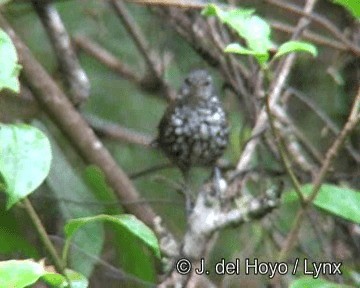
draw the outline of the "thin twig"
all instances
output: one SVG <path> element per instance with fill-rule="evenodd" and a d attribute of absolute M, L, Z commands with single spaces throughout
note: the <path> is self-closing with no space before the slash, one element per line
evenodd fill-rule
<path fill-rule="evenodd" d="M 318 44 L 326 46 L 343 51 L 349 51 L 348 47 L 340 42 L 309 31 L 304 31 L 303 36 L 303 38 L 311 41 Z M 271 27 L 279 31 L 280 31 L 288 33 L 293 33 L 296 28 L 290 25 L 278 21 L 272 20 L 270 23 Z"/>
<path fill-rule="evenodd" d="M 300 183 L 292 169 L 291 166 L 290 162 L 286 153 L 285 145 L 283 142 L 283 140 L 277 130 L 274 123 L 274 118 L 272 114 L 269 102 L 269 97 L 266 97 L 265 104 L 266 109 L 272 133 L 277 144 L 277 147 L 284 167 L 291 180 L 301 204 L 303 204 L 304 200 L 304 197 L 301 191 L 301 187 Z"/>
<path fill-rule="evenodd" d="M 154 139 L 154 137 L 133 130 L 98 118 L 96 118 L 93 116 L 85 116 L 86 120 L 96 133 L 100 137 L 106 137 L 113 140 L 120 141 L 140 145 L 146 147 L 150 147 L 150 145 Z"/>
<path fill-rule="evenodd" d="M 136 22 L 126 8 L 125 4 L 120 0 L 109 0 L 109 2 L 114 9 L 117 15 L 122 22 L 125 28 L 131 36 L 144 59 L 147 66 L 149 70 L 148 72 L 149 82 L 151 82 L 151 86 L 159 86 L 168 100 L 174 99 L 173 91 L 169 87 L 168 85 L 162 77 L 162 69 L 164 68 L 159 65 L 160 61 L 154 57 L 155 55 L 147 41 L 140 28 Z"/>

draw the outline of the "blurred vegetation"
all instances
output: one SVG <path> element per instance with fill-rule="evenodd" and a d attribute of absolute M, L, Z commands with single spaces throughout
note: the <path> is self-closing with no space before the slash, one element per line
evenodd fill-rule
<path fill-rule="evenodd" d="M 122 209 L 111 190 L 102 194 L 103 189 L 107 189 L 106 184 L 97 186 L 101 181 L 101 173 L 93 167 L 88 167 L 59 130 L 41 111 L 35 110 L 36 114 L 25 119 L 46 133 L 51 141 L 53 160 L 49 176 L 40 188 L 30 196 L 48 232 L 57 246 L 62 246 L 64 241 L 63 226 L 69 219 L 105 213 L 114 214 L 121 213 Z M 135 236 L 122 237 L 122 231 L 97 224 L 86 228 L 77 235 L 70 257 L 71 268 L 90 278 L 91 287 L 130 287 L 145 287 L 145 283 L 133 281 L 132 274 L 152 283 L 156 282 L 156 273 L 159 262 L 145 246 L 139 251 L 139 243 Z M 126 2 L 129 11 L 140 26 L 152 49 L 162 56 L 170 54 L 171 60 L 164 73 L 164 77 L 174 89 L 178 88 L 186 74 L 192 69 L 202 67 L 208 68 L 215 79 L 216 85 L 229 117 L 231 128 L 230 144 L 224 156 L 225 163 L 235 167 L 246 141 L 250 138 L 252 128 L 237 97 L 227 89 L 220 74 L 216 69 L 212 68 L 163 19 L 146 6 Z M 80 61 L 91 83 L 90 97 L 79 110 L 90 119 L 102 119 L 153 137 L 157 135 L 157 125 L 167 105 L 163 95 L 148 93 L 111 71 L 92 57 L 78 50 Z M 295 87 L 311 98 L 340 128 L 345 122 L 359 82 L 359 60 L 343 52 L 319 45 L 319 56 L 315 60 L 304 54 L 299 55 L 289 77 L 287 85 Z M 141 55 L 116 15 L 105 1 L 83 0 L 79 1 L 56 1 L 56 6 L 71 36 L 84 35 L 101 45 L 141 75 L 145 74 L 146 68 Z M 299 205 L 290 202 L 274 212 L 261 223 L 252 222 L 235 229 L 229 228 L 222 232 L 211 253 L 210 262 L 214 263 L 222 258 L 229 259 L 252 257 L 261 260 L 276 259 L 277 248 L 273 237 L 283 238 L 289 232 Z M 348 272 L 343 276 L 346 283 L 353 283 L 349 270 L 359 271 L 360 247 L 355 247 L 354 240 L 347 241 L 346 223 L 342 219 L 329 220 L 326 213 L 318 210 L 310 210 L 310 216 L 300 233 L 301 247 L 292 255 L 292 259 L 311 255 L 317 261 L 325 259 L 331 254 L 337 261 L 344 261 Z M 184 200 L 171 183 L 182 183 L 181 174 L 175 166 L 134 179 L 134 183 L 141 194 L 164 220 L 167 226 L 180 239 L 186 227 Z M 51 45 L 42 25 L 32 7 L 27 1 L 14 1 L 2 8 L 2 12 L 35 56 L 53 77 L 60 83 L 61 77 Z M 24 212 L 20 209 L 13 209 L 5 213 L 0 208 L 0 235 L 5 229 L 4 237 L 0 237 L 0 259 L 38 257 L 44 252 Z M 160 151 L 103 137 L 102 141 L 115 159 L 128 175 L 169 162 Z M 287 112 L 321 153 L 325 153 L 333 139 L 315 113 L 300 100 L 291 98 L 288 102 Z M 340 30 L 352 29 L 354 19 L 343 9 L 327 1 L 319 1 L 317 13 L 328 16 Z M 255 8 L 256 13 L 269 20 L 280 20 L 294 25 L 298 20 L 282 10 L 259 1 L 245 1 L 240 3 L 242 7 Z M 213 280 L 223 287 L 265 287 L 265 276 L 241 277 L 230 276 L 214 276 Z M 13 104 L 8 96 L 1 92 L 1 121 L 22 121 L 20 105 Z M 281 170 L 282 166 L 266 148 L 261 146 L 254 160 L 259 168 Z M 359 166 L 343 150 L 333 169 L 341 168 L 342 173 L 359 174 Z M 251 180 L 247 192 L 257 195 L 276 182 L 277 177 L 260 177 Z M 210 170 L 198 168 L 194 172 L 194 181 L 198 187 L 210 176 Z M 323 252 L 324 238 L 332 242 L 339 250 Z M 354 146 L 360 152 L 358 126 L 350 138 Z M 273 30 L 273 39 L 280 43 L 288 39 L 288 35 Z M 98 257 L 125 272 L 114 272 L 103 264 L 98 264 Z M 359 177 L 353 177 L 346 185 L 358 190 L 360 186 Z M 311 217 L 318 219 L 317 223 L 324 223 L 324 227 L 312 228 Z M 332 74 L 326 71 L 334 70 L 342 81 L 336 82 Z M 6 111 L 11 111 L 14 107 L 16 117 L 6 115 Z M 290 188 L 289 181 L 285 180 L 286 189 Z M 319 28 L 315 25 L 311 30 L 317 32 Z M 343 226 L 344 231 L 334 231 Z M 244 284 L 238 285 L 239 277 Z M 300 5 L 303 1 L 293 1 Z M 5 198 L 1 194 L 2 204 Z M 329 280 L 340 280 L 334 277 Z"/>

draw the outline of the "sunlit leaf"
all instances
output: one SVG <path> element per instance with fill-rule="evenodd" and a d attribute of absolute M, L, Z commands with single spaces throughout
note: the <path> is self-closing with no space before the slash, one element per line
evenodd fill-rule
<path fill-rule="evenodd" d="M 259 16 L 253 15 L 254 11 L 253 9 L 234 9 L 229 11 L 225 11 L 213 4 L 209 4 L 203 11 L 203 15 L 210 16 L 217 16 L 222 23 L 226 24 L 237 32 L 240 37 L 244 38 L 246 42 L 249 49 L 254 51 L 259 54 L 265 54 L 270 49 L 274 46 L 270 39 L 271 31 L 269 24 Z"/>
<path fill-rule="evenodd" d="M 0 29 L 0 68 L 1 66 L 0 73 L 0 91 L 5 88 L 7 88 L 13 91 L 18 93 L 20 89 L 20 85 L 18 79 L 19 74 L 21 66 L 18 63 L 18 59 L 17 55 L 16 50 L 10 38 L 4 31 Z"/>
<path fill-rule="evenodd" d="M 49 173 L 52 156 L 50 144 L 48 139 L 38 128 L 23 124 L 17 125 L 0 125 L 0 171 L 5 183 L 5 192 L 8 196 L 7 201 L 7 209 L 16 203 L 34 191 L 44 180 Z"/>
<path fill-rule="evenodd" d="M 126 214 L 120 215 L 99 215 L 92 217 L 87 217 L 70 220 L 65 227 L 65 233 L 68 241 L 73 236 L 75 232 L 86 224 L 95 222 L 100 221 L 106 221 L 114 224 L 119 227 L 124 229 L 124 233 L 128 232 L 134 235 L 138 238 L 152 250 L 156 256 L 160 257 L 160 252 L 158 242 L 156 237 L 150 228 L 147 227 L 144 223 L 137 219 L 134 215 Z"/>
<path fill-rule="evenodd" d="M 289 41 L 284 43 L 279 47 L 277 52 L 274 56 L 274 58 L 277 58 L 286 54 L 294 52 L 306 52 L 312 54 L 312 56 L 316 57 L 317 55 L 317 51 L 316 47 L 312 44 L 306 42 L 298 41 Z"/>
<path fill-rule="evenodd" d="M 347 188 L 343 188 L 338 186 L 327 184 L 323 184 L 318 194 L 313 203 L 317 207 L 325 210 L 330 213 L 351 221 L 358 223 L 360 223 L 360 192 Z M 298 198 L 294 190 L 288 193 L 285 193 L 284 198 L 284 202 L 288 202 L 297 200 Z M 301 188 L 302 193 L 306 196 L 309 196 L 311 192 L 313 187 L 310 183 Z"/>
<path fill-rule="evenodd" d="M 26 287 L 36 282 L 43 275 L 47 273 L 44 268 L 42 264 L 34 262 L 33 260 L 11 260 L 5 261 L 0 262 L 0 287 L 4 287 L 19 288 Z"/>

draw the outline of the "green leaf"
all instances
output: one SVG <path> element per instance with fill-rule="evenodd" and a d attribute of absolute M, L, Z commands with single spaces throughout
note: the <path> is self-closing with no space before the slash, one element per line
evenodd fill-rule
<path fill-rule="evenodd" d="M 124 229 L 124 232 L 129 232 L 134 235 L 139 239 L 151 249 L 157 257 L 160 257 L 160 252 L 158 242 L 156 237 L 150 228 L 147 227 L 144 223 L 139 220 L 133 215 L 127 214 L 113 216 L 104 214 L 91 217 L 87 217 L 70 220 L 65 227 L 65 233 L 68 241 L 70 241 L 75 232 L 83 226 L 88 223 L 92 223 L 96 221 L 107 221 L 116 225 Z"/>
<path fill-rule="evenodd" d="M 47 273 L 44 268 L 42 264 L 34 262 L 33 260 L 11 260 L 7 261 L 0 261 L 0 287 L 22 288 L 30 285 L 34 283 L 43 275 Z"/>
<path fill-rule="evenodd" d="M 306 42 L 300 41 L 289 41 L 284 43 L 279 47 L 277 52 L 274 56 L 274 58 L 279 58 L 279 57 L 289 53 L 296 52 L 307 52 L 311 54 L 315 57 L 317 56 L 317 51 L 316 47 L 312 44 Z"/>
<path fill-rule="evenodd" d="M 230 43 L 224 50 L 224 52 L 229 53 L 233 53 L 245 55 L 252 55 L 258 60 L 259 64 L 264 65 L 267 61 L 269 57 L 269 55 L 266 51 L 265 53 L 255 51 L 244 47 L 237 43 Z"/>
<path fill-rule="evenodd" d="M 290 288 L 302 288 L 306 287 L 317 288 L 346 288 L 346 287 L 350 288 L 350 286 L 342 284 L 338 284 L 319 278 L 315 279 L 311 277 L 301 277 L 291 283 Z"/>
<path fill-rule="evenodd" d="M 49 173 L 52 156 L 50 144 L 48 139 L 41 131 L 34 127 L 25 124 L 13 125 L 0 125 L 0 171 L 5 183 L 5 192 L 8 196 L 7 203 L 7 209 L 34 191 L 44 180 Z"/>
<path fill-rule="evenodd" d="M 262 64 L 268 60 L 268 50 L 275 47 L 270 39 L 271 31 L 269 24 L 259 16 L 253 14 L 255 10 L 249 9 L 236 9 L 228 11 L 222 10 L 214 4 L 209 4 L 202 12 L 203 15 L 210 16 L 214 15 L 218 17 L 220 21 L 235 30 L 239 36 L 245 39 L 247 45 L 249 50 L 255 52 L 251 53 L 247 53 L 258 57 L 255 58 Z M 242 55 L 246 53 L 238 53 Z"/>
<path fill-rule="evenodd" d="M 53 287 L 63 288 L 68 287 L 68 284 L 67 279 L 70 280 L 71 284 L 71 288 L 87 288 L 89 284 L 89 282 L 87 278 L 83 275 L 77 272 L 70 269 L 66 269 L 65 271 L 67 278 L 64 276 L 60 274 L 54 273 L 48 273 L 41 277 L 41 280 Z"/>
<path fill-rule="evenodd" d="M 144 250 L 139 248 L 139 241 L 137 237 L 129 233 L 125 238 L 122 227 L 117 227 L 113 225 L 111 228 L 111 237 L 113 240 L 116 253 L 117 264 L 126 272 L 131 274 L 142 280 L 152 283 L 156 281 L 156 270 L 154 266 L 153 257 L 144 257 Z M 116 197 L 113 191 L 106 182 L 104 173 L 97 167 L 92 165 L 86 167 L 84 177 L 87 183 L 101 203 L 103 203 L 107 214 L 115 215 L 123 213 Z"/>
<path fill-rule="evenodd" d="M 318 194 L 313 203 L 317 207 L 323 209 L 330 213 L 356 223 L 360 223 L 360 192 L 348 188 L 344 188 L 333 185 L 327 184 L 323 184 Z M 287 202 L 299 200 L 294 190 L 288 193 L 285 193 L 283 201 L 286 203 Z M 305 196 L 309 196 L 313 188 L 313 185 L 307 184 L 300 189 Z"/>
<path fill-rule="evenodd" d="M 17 55 L 16 50 L 9 36 L 0 28 L 0 68 L 1 66 L 0 73 L 0 91 L 6 88 L 18 93 L 20 90 L 20 85 L 18 79 L 19 74 L 21 67 L 18 63 L 18 59 Z"/>
<path fill-rule="evenodd" d="M 333 2 L 342 6 L 346 9 L 355 17 L 359 19 L 360 17 L 360 7 L 359 0 L 333 0 Z"/>

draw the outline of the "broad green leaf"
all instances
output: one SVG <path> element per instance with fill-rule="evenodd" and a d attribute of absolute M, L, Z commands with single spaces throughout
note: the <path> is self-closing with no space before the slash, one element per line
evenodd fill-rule
<path fill-rule="evenodd" d="M 128 279 L 124 275 L 124 281 L 130 280 L 135 276 L 143 281 L 154 282 L 156 279 L 156 270 L 154 266 L 153 257 L 144 257 L 144 250 L 139 248 L 139 241 L 137 237 L 129 233 L 126 237 L 124 237 L 123 228 L 112 225 L 111 230 L 111 237 L 113 240 L 114 246 L 116 253 L 117 264 L 126 272 L 133 276 Z M 94 194 L 98 198 L 99 202 L 104 204 L 106 214 L 115 215 L 123 213 L 123 212 L 116 196 L 115 196 L 113 191 L 106 182 L 104 174 L 98 167 L 92 165 L 87 167 L 86 167 L 84 175 L 86 181 L 89 187 L 91 187 Z"/>
<path fill-rule="evenodd" d="M 160 252 L 158 242 L 156 237 L 150 228 L 147 227 L 144 223 L 139 220 L 134 216 L 129 214 L 124 214 L 120 215 L 99 215 L 92 217 L 87 217 L 76 219 L 70 220 L 65 226 L 65 232 L 68 242 L 75 233 L 75 232 L 86 224 L 95 222 L 100 221 L 106 221 L 114 224 L 124 229 L 124 231 L 136 236 L 139 239 L 151 249 L 157 257 L 160 257 Z"/>
<path fill-rule="evenodd" d="M 66 280 L 65 276 L 55 273 L 48 273 L 41 277 L 41 280 L 45 282 L 51 286 L 51 287 L 66 288 L 68 287 L 68 285 L 67 279 L 71 282 L 71 288 L 87 288 L 89 284 L 89 282 L 87 278 L 81 274 L 77 272 L 70 269 L 66 269 L 65 271 L 67 278 Z"/>
<path fill-rule="evenodd" d="M 5 192 L 8 196 L 7 201 L 7 209 L 34 191 L 44 180 L 49 173 L 52 156 L 50 144 L 48 139 L 39 129 L 25 124 L 11 125 L 0 125 L 0 172 L 5 182 Z"/>
<path fill-rule="evenodd" d="M 11 260 L 7 261 L 0 261 L 0 287 L 4 287 L 19 288 L 26 287 L 30 285 L 35 283 L 41 276 L 47 273 L 44 268 L 42 264 L 34 262 L 33 260 Z"/>
<path fill-rule="evenodd" d="M 289 41 L 284 43 L 279 47 L 277 52 L 274 56 L 274 58 L 277 58 L 286 54 L 294 52 L 307 52 L 311 54 L 315 57 L 317 56 L 317 51 L 316 47 L 312 44 L 306 42 L 300 41 Z"/>
<path fill-rule="evenodd" d="M 342 6 L 348 10 L 353 16 L 359 19 L 360 17 L 360 5 L 359 0 L 333 0 L 333 2 L 338 4 Z"/>
<path fill-rule="evenodd" d="M 18 63 L 18 59 L 17 55 L 16 50 L 9 36 L 0 28 L 0 68 L 1 66 L 0 73 L 0 91 L 5 88 L 7 88 L 13 91 L 18 93 L 20 90 L 20 85 L 18 79 L 19 74 L 21 67 Z"/>
<path fill-rule="evenodd" d="M 348 188 L 344 188 L 333 185 L 327 184 L 323 184 L 318 194 L 313 203 L 317 207 L 325 210 L 330 213 L 351 221 L 356 223 L 360 223 L 360 192 Z M 290 192 L 285 194 L 283 198 L 284 202 L 288 202 L 297 200 L 298 198 L 294 190 Z M 310 183 L 301 188 L 302 193 L 306 196 L 309 196 L 311 192 L 313 187 Z"/>
<path fill-rule="evenodd" d="M 342 284 L 338 284 L 319 278 L 315 279 L 311 277 L 301 277 L 291 283 L 290 288 L 304 288 L 308 287 L 315 288 L 350 288 L 350 286 Z"/>

